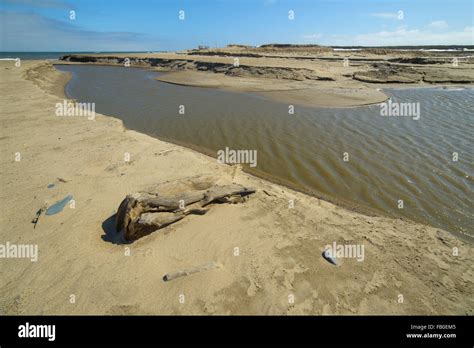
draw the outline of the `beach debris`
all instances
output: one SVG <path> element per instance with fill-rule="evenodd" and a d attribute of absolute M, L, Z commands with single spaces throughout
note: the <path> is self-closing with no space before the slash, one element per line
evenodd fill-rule
<path fill-rule="evenodd" d="M 60 177 L 57 177 L 57 181 L 61 183 L 67 183 L 68 181 Z M 47 187 L 48 189 L 53 188 L 57 185 L 54 183 L 48 183 Z"/>
<path fill-rule="evenodd" d="M 337 265 L 336 259 L 330 254 L 332 254 L 330 249 L 326 249 L 322 254 L 323 258 L 333 265 Z"/>
<path fill-rule="evenodd" d="M 72 200 L 73 196 L 71 195 L 66 196 L 66 197 L 50 206 L 46 211 L 45 215 L 53 215 L 58 213 L 62 211 L 68 202 Z"/>
<path fill-rule="evenodd" d="M 175 149 L 167 149 L 169 150 L 165 150 L 158 152 L 160 153 L 155 153 L 155 155 L 161 155 L 166 154 L 170 152 L 175 151 Z"/>
<path fill-rule="evenodd" d="M 34 224 L 34 229 L 35 229 L 41 215 L 44 211 L 46 209 L 44 205 L 43 207 L 42 207 L 37 211 L 33 220 L 32 219 L 32 223 Z"/>
<path fill-rule="evenodd" d="M 272 197 L 276 197 L 278 196 L 274 194 L 265 190 L 262 191 L 268 196 Z"/>
<path fill-rule="evenodd" d="M 124 231 L 124 239 L 130 242 L 176 222 L 191 214 L 198 215 L 203 215 L 210 209 L 206 207 L 212 203 L 240 203 L 246 201 L 247 196 L 255 192 L 255 189 L 249 188 L 236 184 L 217 186 L 213 186 L 207 185 L 207 189 L 198 184 L 188 186 L 182 183 L 175 184 L 175 190 L 170 190 L 174 183 L 165 183 L 163 186 L 147 192 L 139 192 L 128 195 L 120 204 L 116 215 L 115 222 L 116 232 Z M 187 191 L 181 191 L 182 187 L 194 189 Z"/>
<path fill-rule="evenodd" d="M 180 277 L 186 276 L 204 271 L 220 268 L 219 264 L 215 262 L 209 262 L 189 269 L 186 269 L 170 273 L 165 274 L 163 277 L 163 281 L 168 281 L 173 280 Z"/>

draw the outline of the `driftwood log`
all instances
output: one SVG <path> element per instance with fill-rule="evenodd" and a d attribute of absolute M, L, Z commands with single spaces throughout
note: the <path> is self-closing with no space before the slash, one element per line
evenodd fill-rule
<path fill-rule="evenodd" d="M 237 203 L 245 201 L 248 195 L 254 193 L 255 189 L 247 188 L 241 185 L 235 184 L 229 185 L 213 186 L 205 190 L 195 190 L 171 195 L 158 192 L 140 192 L 129 195 L 122 201 L 118 209 L 115 220 L 116 231 L 119 232 L 123 231 L 125 240 L 128 241 L 134 241 L 159 229 L 178 221 L 191 214 L 204 215 L 209 209 L 208 205 L 212 203 Z"/>
<path fill-rule="evenodd" d="M 168 281 L 185 276 L 205 271 L 214 269 L 219 268 L 219 264 L 215 262 L 208 262 L 208 263 L 191 268 L 165 274 L 163 278 L 164 281 Z"/>

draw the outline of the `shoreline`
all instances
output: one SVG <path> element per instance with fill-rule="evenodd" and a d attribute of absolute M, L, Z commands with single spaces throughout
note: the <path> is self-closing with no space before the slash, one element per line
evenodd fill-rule
<path fill-rule="evenodd" d="M 12 266 L 1 270 L 9 286 L 0 288 L 0 301 L 7 314 L 43 313 L 84 314 L 238 314 L 359 314 L 473 314 L 474 302 L 470 297 L 474 278 L 469 266 L 472 262 L 472 247 L 445 231 L 416 223 L 383 217 L 362 215 L 247 174 L 236 167 L 217 165 L 213 159 L 192 149 L 176 146 L 137 132 L 124 129 L 122 122 L 112 116 L 99 115 L 94 122 L 76 119 L 56 119 L 51 112 L 58 97 L 51 94 L 63 77 L 49 70 L 40 71 L 35 82 L 31 84 L 5 64 L 1 62 L 2 84 L 16 85 L 22 89 L 5 90 L 5 98 L 19 99 L 2 112 L 3 135 L 14 134 L 23 144 L 7 142 L 9 153 L 20 147 L 26 152 L 22 171 L 15 169 L 10 159 L 4 159 L 6 172 L 1 178 L 7 183 L 1 203 L 4 210 L 9 203 L 8 216 L 2 218 L 2 225 L 12 226 L 7 236 L 4 228 L 1 237 L 36 242 L 40 245 L 40 262 L 49 269 L 40 271 L 34 267 L 5 260 Z M 164 180 L 177 180 L 191 175 L 211 176 L 218 183 L 239 182 L 256 186 L 259 192 L 245 204 L 216 207 L 209 216 L 191 218 L 143 238 L 132 244 L 136 257 L 123 257 L 123 246 L 104 242 L 98 235 L 98 224 L 105 222 L 124 195 Z M 73 212 L 68 210 L 54 218 L 43 217 L 33 235 L 24 233 L 30 230 L 29 221 L 41 197 L 67 192 L 75 191 L 79 209 Z M 320 257 L 321 248 L 333 241 L 365 243 L 368 255 L 362 264 L 345 259 L 340 267 L 334 268 Z M 223 269 L 189 277 L 167 284 L 159 282 L 163 273 L 215 258 L 224 265 Z M 67 178 L 67 183 L 58 186 L 56 194 L 42 187 L 52 174 Z M 95 306 L 85 301 L 71 307 L 66 298 L 73 291 L 83 297 L 101 299 Z M 119 157 L 125 148 L 134 154 L 132 163 L 124 165 Z M 180 306 L 176 296 L 183 291 L 191 298 L 186 306 Z M 400 305 L 395 300 L 401 291 L 411 305 Z M 79 280 L 63 278 L 65 265 Z M 240 260 L 231 254 L 236 245 L 243 250 Z M 141 287 L 133 292 L 125 291 L 140 278 Z M 290 306 L 286 301 L 289 293 L 295 293 L 297 301 Z M 449 254 L 454 245 L 460 249 L 460 256 L 454 258 Z M 287 209 L 288 199 L 296 199 L 295 209 Z M 24 62 L 27 72 L 39 63 Z M 15 192 L 19 195 L 12 203 L 5 200 Z M 45 281 L 51 284 L 47 292 L 41 288 Z M 36 124 L 33 134 L 24 126 Z M 160 294 L 159 299 L 148 297 L 150 293 Z M 161 156 L 156 154 L 171 149 L 169 154 Z M 15 124 L 15 115 L 24 115 Z M 58 223 L 67 227 L 66 235 Z M 35 199 L 27 198 L 35 192 Z M 21 280 L 15 273 L 23 273 Z M 66 135 L 67 143 L 60 142 Z"/>
<path fill-rule="evenodd" d="M 238 169 L 258 179 L 262 179 L 271 183 L 284 187 L 293 191 L 302 193 L 315 198 L 320 199 L 348 210 L 370 216 L 376 216 L 393 218 L 411 222 L 421 223 L 422 222 L 413 221 L 400 216 L 392 216 L 377 209 L 348 201 L 344 201 L 340 198 L 328 196 L 322 192 L 317 191 L 295 185 L 282 179 L 277 178 L 265 173 L 250 169 L 246 166 L 242 166 Z M 173 139 L 149 135 L 144 133 L 140 133 L 164 142 L 179 146 L 206 156 L 216 161 L 217 156 L 210 151 L 198 145 L 181 142 Z M 68 76 L 70 77 L 60 82 L 63 86 L 63 95 L 66 100 L 75 100 L 67 95 L 65 89 L 72 76 Z M 112 115 L 104 115 L 110 117 L 122 122 L 120 119 Z M 130 131 L 136 131 L 126 127 L 122 125 L 125 130 Z M 197 88 L 215 88 L 213 87 L 207 87 L 197 86 Z M 141 68 L 153 71 L 148 68 L 143 67 Z M 65 72 L 57 71 L 63 74 L 67 74 Z M 224 164 L 232 168 L 232 165 Z M 53 67 L 57 63 L 52 63 Z M 102 65 L 106 67 L 110 65 Z M 248 94 L 252 92 L 244 92 Z M 237 91 L 232 92 L 239 93 Z"/>
<path fill-rule="evenodd" d="M 181 52 L 121 54 L 72 54 L 61 57 L 60 62 L 87 64 L 99 64 L 148 68 L 165 73 L 155 79 L 163 82 L 184 86 L 209 87 L 232 91 L 253 93 L 278 102 L 313 107 L 345 108 L 372 105 L 385 102 L 389 97 L 381 90 L 386 87 L 409 86 L 418 87 L 452 85 L 474 86 L 473 57 L 454 57 L 462 62 L 456 65 L 450 64 L 450 57 L 442 57 L 434 53 L 409 52 L 397 50 L 389 51 L 381 54 L 376 50 L 364 50 L 356 53 L 330 51 L 322 47 L 306 52 L 293 51 L 291 47 L 287 48 L 265 47 L 267 48 L 228 47 L 219 49 L 194 50 Z"/>
<path fill-rule="evenodd" d="M 222 84 L 222 77 L 218 77 L 216 84 L 211 81 L 216 76 L 209 76 L 209 73 L 205 73 L 204 78 L 200 78 L 200 82 L 194 82 L 196 77 L 191 75 L 191 81 L 180 81 L 180 78 L 176 79 L 176 74 L 181 73 L 167 70 L 157 69 L 150 66 L 130 66 L 136 68 L 163 73 L 163 75 L 155 78 L 158 81 L 174 85 L 201 88 L 219 89 L 236 93 L 248 93 L 258 95 L 269 100 L 282 103 L 292 103 L 298 105 L 307 107 L 340 108 L 353 108 L 363 106 L 376 105 L 388 100 L 388 96 L 378 90 L 371 92 L 375 95 L 369 95 L 368 99 L 364 99 L 354 105 L 350 102 L 335 102 L 336 98 L 340 95 L 339 89 L 343 92 L 356 93 L 354 89 L 340 88 L 333 88 L 334 91 L 322 100 L 310 101 L 316 92 L 326 91 L 327 87 L 316 89 L 308 89 L 308 87 L 299 85 L 295 87 L 278 82 L 278 87 L 271 87 L 275 80 L 263 81 L 264 85 L 262 85 L 262 80 L 243 79 L 245 84 L 254 84 L 251 87 L 232 84 Z M 96 63 L 66 62 L 59 60 L 49 62 L 54 65 L 84 65 L 105 66 L 122 67 L 122 64 L 106 63 Z M 304 98 L 290 94 L 295 91 Z M 183 72 L 187 78 L 191 72 Z M 235 78 L 228 78 L 232 81 L 235 82 Z M 271 86 L 267 88 L 267 83 Z M 168 78 L 172 75 L 171 79 Z"/>
<path fill-rule="evenodd" d="M 443 228 L 430 225 L 424 221 L 406 218 L 403 215 L 391 214 L 370 206 L 355 202 L 339 197 L 332 196 L 319 191 L 301 186 L 291 182 L 251 168 L 247 166 L 242 166 L 240 170 L 259 179 L 262 179 L 284 187 L 330 203 L 342 208 L 355 212 L 369 216 L 375 216 L 384 217 L 422 224 L 434 228 Z M 179 146 L 183 147 L 207 156 L 215 160 L 216 154 L 203 147 L 196 144 L 180 142 L 174 139 L 155 136 L 156 135 L 148 135 L 159 140 Z M 415 86 L 399 85 L 395 87 L 388 85 L 383 90 L 430 88 L 441 88 L 444 86 Z M 464 233 L 457 231 L 447 231 L 454 236 L 468 243 L 474 243 L 474 238 Z M 195 88 L 213 88 L 226 90 L 232 93 L 246 93 L 260 96 L 259 92 L 242 91 L 209 86 L 193 86 Z M 73 63 L 61 64 L 60 60 L 59 63 L 52 63 L 53 66 L 58 65 L 81 65 L 85 64 L 90 65 L 122 67 L 112 64 L 99 64 L 77 63 Z M 151 67 L 135 67 L 150 71 L 154 71 Z M 346 108 L 355 108 L 363 106 L 376 105 L 378 104 L 359 105 Z M 67 82 L 64 82 L 64 94 L 67 98 L 65 90 Z M 463 86 L 463 88 L 474 88 L 474 86 Z M 318 106 L 322 108 L 330 108 L 332 107 Z M 154 78 L 163 83 L 160 78 Z M 107 116 L 115 118 L 114 114 Z M 127 130 L 135 130 L 124 127 Z M 274 101 L 282 103 L 280 100 Z M 175 84 L 173 81 L 168 83 Z M 337 109 L 342 107 L 333 107 Z M 387 96 L 388 100 L 391 96 Z M 455 88 L 455 86 L 448 86 Z"/>
<path fill-rule="evenodd" d="M 229 92 L 253 94 L 275 102 L 299 105 L 305 107 L 320 108 L 354 108 L 382 104 L 391 98 L 383 92 L 387 89 L 418 89 L 441 88 L 445 89 L 456 88 L 474 89 L 474 83 L 430 83 L 418 84 L 396 83 L 372 83 L 362 82 L 355 88 L 347 88 L 340 85 L 333 87 L 327 85 L 309 86 L 305 84 L 292 85 L 278 80 L 270 79 L 241 78 L 222 76 L 215 73 L 188 71 L 176 71 L 145 65 L 133 65 L 132 67 L 162 73 L 156 80 L 173 85 L 201 88 L 221 89 Z M 123 67 L 122 64 L 111 62 L 82 62 L 58 60 L 48 60 L 52 65 L 87 65 Z M 315 100 L 315 94 L 326 94 L 326 96 Z M 357 95 L 363 92 L 367 94 L 364 96 Z M 354 98 L 358 98 L 360 100 L 355 103 Z"/>

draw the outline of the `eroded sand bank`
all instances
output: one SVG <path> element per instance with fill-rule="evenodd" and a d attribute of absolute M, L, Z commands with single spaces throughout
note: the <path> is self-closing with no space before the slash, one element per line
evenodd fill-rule
<path fill-rule="evenodd" d="M 444 231 L 403 220 L 361 215 L 329 203 L 253 177 L 234 167 L 218 164 L 213 158 L 124 128 L 118 119 L 97 115 L 94 122 L 84 117 L 60 117 L 55 115 L 55 104 L 63 102 L 62 89 L 68 77 L 57 71 L 49 63 L 25 61 L 19 69 L 11 62 L 0 62 L 2 173 L 0 243 L 37 244 L 39 252 L 37 263 L 26 259 L 0 259 L 0 309 L 3 314 L 372 314 L 474 314 L 473 251 L 471 246 Z M 259 189 L 246 203 L 216 206 L 205 216 L 191 216 L 128 245 L 115 244 L 110 219 L 125 195 L 157 183 L 196 176 L 220 184 L 233 182 Z M 333 266 L 321 257 L 324 246 L 334 243 L 364 245 L 364 260 L 339 259 L 340 266 Z M 58 201 L 68 194 L 74 195 L 75 208 L 66 207 L 60 214 L 41 217 L 35 229 L 31 221 L 39 207 Z M 221 267 L 164 282 L 161 278 L 168 273 L 194 267 L 214 261 Z M 130 153 L 130 162 L 124 162 L 124 153 Z M 289 200 L 294 200 L 294 209 L 289 209 Z M 458 248 L 459 256 L 453 256 L 453 248 Z M 14 161 L 19 152 L 22 160 Z"/>

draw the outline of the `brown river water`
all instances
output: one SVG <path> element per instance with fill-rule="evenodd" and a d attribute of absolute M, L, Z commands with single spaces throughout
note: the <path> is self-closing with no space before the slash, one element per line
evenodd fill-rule
<path fill-rule="evenodd" d="M 250 94 L 175 85 L 160 82 L 154 79 L 159 73 L 144 69 L 101 66 L 57 65 L 58 70 L 71 72 L 73 77 L 66 87 L 67 95 L 81 102 L 95 102 L 95 111 L 122 119 L 126 127 L 158 138 L 187 146 L 217 157 L 217 151 L 227 148 L 237 150 L 257 150 L 257 166 L 253 168 L 247 165 L 245 170 L 297 189 L 341 203 L 396 217 L 403 217 L 447 230 L 468 240 L 474 240 L 473 217 L 474 165 L 473 161 L 474 89 L 452 88 L 385 89 L 392 103 L 419 103 L 419 113 L 408 116 L 382 116 L 380 104 L 356 108 L 310 108 L 295 105 L 294 114 L 288 114 L 288 105 Z M 184 105 L 184 114 L 180 114 L 180 105 Z"/>

